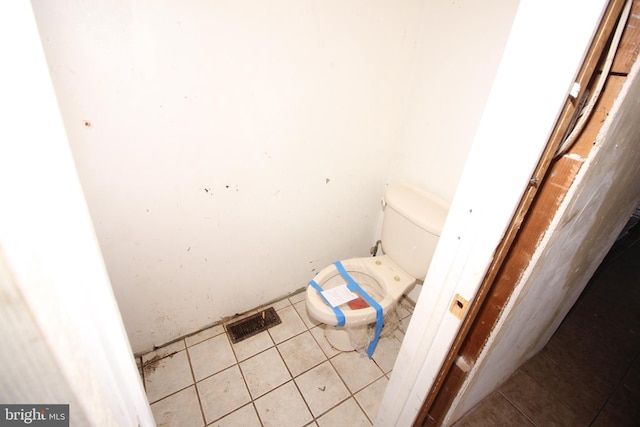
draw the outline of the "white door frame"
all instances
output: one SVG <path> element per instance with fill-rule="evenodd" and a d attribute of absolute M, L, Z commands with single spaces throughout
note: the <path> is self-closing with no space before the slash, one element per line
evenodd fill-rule
<path fill-rule="evenodd" d="M 447 310 L 457 293 L 469 302 L 473 299 L 536 167 L 606 5 L 606 0 L 575 0 L 555 1 L 521 0 L 511 31 L 481 122 L 430 268 L 397 359 L 375 422 L 376 426 L 411 426 L 444 361 L 462 322 Z"/>
<path fill-rule="evenodd" d="M 0 328 L 4 341 L 0 354 L 2 369 L 2 399 L 4 404 L 70 404 L 70 425 L 131 426 L 151 426 L 155 424 L 109 282 L 71 155 L 30 2 L 19 0 L 0 1 L 0 53 L 3 65 L 0 76 L 0 243 Z"/>

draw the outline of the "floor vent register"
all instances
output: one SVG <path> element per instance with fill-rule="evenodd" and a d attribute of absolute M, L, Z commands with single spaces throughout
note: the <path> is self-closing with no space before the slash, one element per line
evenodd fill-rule
<path fill-rule="evenodd" d="M 273 307 L 270 307 L 246 318 L 237 321 L 227 325 L 227 330 L 233 344 L 237 343 L 257 334 L 281 323 L 281 320 Z"/>

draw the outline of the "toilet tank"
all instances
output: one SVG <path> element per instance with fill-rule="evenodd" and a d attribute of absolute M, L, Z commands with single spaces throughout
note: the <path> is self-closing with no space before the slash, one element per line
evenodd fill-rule
<path fill-rule="evenodd" d="M 429 193 L 417 187 L 405 184 L 389 187 L 383 199 L 384 214 L 381 240 L 384 253 L 409 274 L 419 280 L 424 280 L 427 272 L 449 209 L 449 204 Z"/>

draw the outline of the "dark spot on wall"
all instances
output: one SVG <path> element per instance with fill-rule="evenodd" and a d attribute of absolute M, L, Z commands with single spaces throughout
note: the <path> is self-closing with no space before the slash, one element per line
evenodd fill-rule
<path fill-rule="evenodd" d="M 328 178 L 327 179 L 326 177 L 325 182 L 327 185 L 330 181 L 330 179 Z"/>
<path fill-rule="evenodd" d="M 91 127 L 92 125 L 90 121 L 84 121 L 84 126 L 87 127 Z"/>
<path fill-rule="evenodd" d="M 190 246 L 187 248 L 187 252 L 189 252 L 191 248 L 191 246 Z"/>

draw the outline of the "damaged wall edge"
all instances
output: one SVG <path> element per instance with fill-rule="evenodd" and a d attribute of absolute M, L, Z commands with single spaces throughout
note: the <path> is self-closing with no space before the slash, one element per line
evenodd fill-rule
<path fill-rule="evenodd" d="M 488 391 L 493 390 L 524 362 L 534 355 L 545 345 L 573 305 L 638 204 L 640 197 L 640 173 L 636 166 L 640 161 L 640 130 L 635 125 L 635 119 L 640 113 L 640 107 L 636 101 L 640 96 L 640 81 L 637 77 L 640 64 L 636 63 L 601 130 L 592 149 L 569 190 L 510 299 L 471 372 L 467 377 L 443 422 L 455 421 L 484 397 Z"/>

